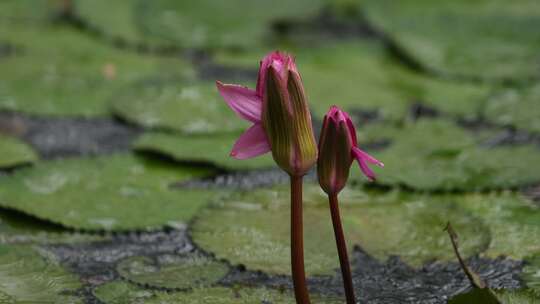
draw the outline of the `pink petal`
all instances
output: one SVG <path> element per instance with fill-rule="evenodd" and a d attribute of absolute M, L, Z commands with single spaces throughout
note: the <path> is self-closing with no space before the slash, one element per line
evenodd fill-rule
<path fill-rule="evenodd" d="M 382 167 L 385 165 L 383 163 L 377 160 L 365 152 L 361 150 L 357 147 L 353 147 L 351 152 L 358 162 L 361 170 L 368 178 L 371 182 L 375 180 L 375 176 L 374 172 L 370 169 L 367 163 L 368 162 L 375 164 Z"/>
<path fill-rule="evenodd" d="M 356 158 L 361 158 L 368 162 L 369 162 L 376 165 L 380 167 L 384 167 L 384 164 L 380 161 L 376 159 L 367 153 L 363 151 L 357 147 L 353 147 L 353 156 L 354 154 Z"/>
<path fill-rule="evenodd" d="M 256 123 L 243 133 L 234 145 L 230 155 L 237 159 L 247 159 L 255 157 L 266 153 L 271 150 L 270 145 L 267 139 L 266 134 L 261 124 Z"/>
<path fill-rule="evenodd" d="M 240 117 L 254 123 L 261 122 L 262 101 L 255 91 L 240 85 L 228 84 L 224 84 L 218 81 L 215 83 L 220 93 L 231 109 L 235 111 Z"/>

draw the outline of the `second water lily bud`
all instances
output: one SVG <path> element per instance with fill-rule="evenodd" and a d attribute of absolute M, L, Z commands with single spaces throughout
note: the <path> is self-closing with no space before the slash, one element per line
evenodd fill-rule
<path fill-rule="evenodd" d="M 274 160 L 285 171 L 294 176 L 302 176 L 313 166 L 317 159 L 317 147 L 312 127 L 311 118 L 302 82 L 293 58 L 286 53 L 274 52 L 262 61 L 258 80 L 257 91 L 261 92 L 263 96 L 262 121 L 271 149 Z"/>
<path fill-rule="evenodd" d="M 343 189 L 348 179 L 350 166 L 355 158 L 357 160 L 363 173 L 371 180 L 376 179 L 373 172 L 368 166 L 368 162 L 383 167 L 383 163 L 379 161 L 357 147 L 358 146 L 355 128 L 348 114 L 335 106 L 332 106 L 326 115 L 325 115 L 319 141 L 318 176 L 319 182 L 323 190 L 329 194 L 337 194 Z"/>

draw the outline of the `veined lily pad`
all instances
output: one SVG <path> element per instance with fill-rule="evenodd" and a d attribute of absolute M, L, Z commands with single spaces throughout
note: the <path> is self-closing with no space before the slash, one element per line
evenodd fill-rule
<path fill-rule="evenodd" d="M 473 216 L 480 219 L 489 226 L 490 232 L 490 245 L 483 254 L 493 259 L 501 255 L 508 256 L 517 260 L 522 260 L 535 253 L 540 251 L 540 209 L 520 195 L 506 192 L 498 194 L 471 194 L 455 198 L 458 205 Z"/>
<path fill-rule="evenodd" d="M 474 117 L 489 94 L 490 89 L 487 85 L 450 82 L 429 77 L 409 71 L 389 59 L 382 45 L 374 42 L 356 42 L 354 43 L 341 43 L 304 49 L 300 48 L 283 48 L 295 55 L 298 68 L 302 76 L 311 107 L 319 117 L 326 113 L 330 106 L 336 104 L 346 110 L 359 109 L 376 111 L 383 119 L 398 120 L 403 119 L 412 104 L 420 101 L 441 111 L 462 116 Z M 232 53 L 222 52 L 217 55 L 218 62 L 238 64 L 244 66 L 254 66 L 265 55 L 265 51 L 259 51 L 256 56 L 252 53 Z M 255 80 L 247 86 L 255 87 Z M 220 79 L 224 82 L 230 82 L 225 79 Z"/>
<path fill-rule="evenodd" d="M 155 132 L 143 134 L 135 143 L 134 146 L 135 150 L 144 152 L 146 151 L 165 155 L 179 161 L 186 161 L 205 162 L 212 163 L 220 167 L 232 169 L 245 169 L 266 168 L 274 166 L 274 162 L 270 153 L 266 155 L 247 160 L 238 160 L 231 157 L 230 152 L 235 142 L 238 138 L 240 134 L 234 134 L 202 135 L 194 135 L 188 136 Z"/>
<path fill-rule="evenodd" d="M 82 286 L 77 277 L 67 272 L 54 261 L 47 257 L 42 256 L 31 247 L 27 246 L 14 246 L 0 245 L 0 299 L 2 299 L 2 303 L 63 303 L 74 304 L 83 303 L 83 300 L 75 296 L 76 290 Z"/>
<path fill-rule="evenodd" d="M 262 0 L 233 0 L 225 2 L 218 0 L 205 0 L 194 2 L 187 2 L 171 0 L 135 1 L 124 0 L 113 3 L 103 0 L 95 0 L 90 3 L 78 0 L 76 4 L 79 13 L 93 24 L 104 29 L 107 34 L 127 39 L 155 44 L 175 45 L 183 47 L 241 47 L 245 48 L 266 43 L 272 36 L 272 22 L 279 19 L 314 15 L 318 12 L 324 2 L 319 0 L 303 0 L 292 2 L 282 0 L 270 2 Z"/>
<path fill-rule="evenodd" d="M 390 35 L 404 50 L 430 69 L 449 74 L 475 76 L 488 79 L 497 78 L 526 78 L 539 75 L 538 70 L 540 43 L 536 30 L 540 25 L 540 4 L 534 0 L 507 1 L 501 0 L 487 0 L 475 1 L 459 0 L 442 3 L 434 1 L 416 0 L 395 1 L 389 0 L 371 0 L 362 2 L 362 6 L 370 22 Z"/>
<path fill-rule="evenodd" d="M 149 128 L 169 129 L 189 133 L 213 133 L 239 131 L 248 128 L 250 124 L 239 118 L 227 105 L 218 92 L 214 83 L 204 82 L 197 82 L 173 75 L 169 77 L 153 77 L 141 79 L 124 88 L 124 90 L 118 92 L 118 96 L 113 99 L 113 109 L 115 113 L 124 119 L 139 125 Z"/>
<path fill-rule="evenodd" d="M 473 289 L 468 292 L 456 296 L 449 300 L 448 304 L 467 304 L 471 303 L 492 304 L 532 304 L 536 303 L 540 299 L 533 294 L 530 290 L 495 290 L 494 293 L 495 297 L 489 293 L 487 289 Z"/>
<path fill-rule="evenodd" d="M 261 303 L 284 304 L 294 303 L 294 295 L 289 292 L 282 292 L 274 290 L 262 288 L 235 287 L 231 288 L 218 287 L 198 289 L 188 292 L 165 293 L 165 292 L 145 290 L 124 282 L 117 281 L 100 286 L 94 291 L 94 295 L 101 301 L 108 304 L 130 304 L 134 303 L 161 304 L 174 304 L 178 303 L 189 304 L 247 304 Z M 335 300 L 318 297 L 317 295 L 312 295 L 314 303 L 323 304 L 336 304 L 341 302 Z"/>
<path fill-rule="evenodd" d="M 540 181 L 540 154 L 538 148 L 531 145 L 487 148 L 479 147 L 472 135 L 454 124 L 441 120 L 422 120 L 404 128 L 396 129 L 391 146 L 375 155 L 380 160 L 385 163 L 385 168 L 375 168 L 380 183 L 387 184 L 401 184 L 417 189 L 429 190 L 480 189 L 494 189 L 521 186 Z M 359 170 L 353 170 L 354 177 L 360 175 Z M 375 126 L 368 132 L 376 132 Z"/>
<path fill-rule="evenodd" d="M 184 256 L 172 255 L 161 255 L 153 258 L 145 257 L 131 257 L 121 261 L 117 267 L 117 271 L 124 279 L 138 284 L 160 288 L 175 289 L 185 289 L 198 288 L 211 285 L 217 282 L 227 274 L 228 270 L 227 265 L 204 256 L 200 255 L 188 255 Z"/>
<path fill-rule="evenodd" d="M 538 297 L 540 297 L 540 255 L 539 250 L 536 254 L 531 257 L 526 259 L 527 264 L 523 270 L 523 279 L 529 288 L 533 290 Z M 538 238 L 536 240 L 538 243 Z"/>
<path fill-rule="evenodd" d="M 110 100 L 115 91 L 138 78 L 143 74 L 159 70 L 173 70 L 180 74 L 193 75 L 193 70 L 179 59 L 166 59 L 149 56 L 143 56 L 119 50 L 98 42 L 72 29 L 59 27 L 38 29 L 24 26 L 1 26 L 0 33 L 4 40 L 19 46 L 24 52 L 15 56 L 10 56 L 2 59 L 2 69 L 0 73 L 0 109 L 47 115 L 61 115 L 94 116 L 108 114 Z"/>
<path fill-rule="evenodd" d="M 165 225 L 188 221 L 201 206 L 214 194 L 210 191 L 187 190 L 177 191 L 168 188 L 171 183 L 195 177 L 199 177 L 208 172 L 205 170 L 179 166 L 129 155 L 116 155 L 106 157 L 60 160 L 40 163 L 33 168 L 19 170 L 12 176 L 0 179 L 0 205 L 22 211 L 44 219 L 70 227 L 84 229 L 116 230 L 161 228 Z"/>
<path fill-rule="evenodd" d="M 391 255 L 398 255 L 411 264 L 418 265 L 430 259 L 453 260 L 454 258 L 450 243 L 443 229 L 447 221 L 452 221 L 463 236 L 462 250 L 468 255 L 483 251 L 489 243 L 489 231 L 482 223 L 456 206 L 450 199 L 401 194 L 397 192 L 381 195 L 371 195 L 355 189 L 342 192 L 340 199 L 344 229 L 350 250 L 354 244 L 359 244 L 369 253 L 383 260 Z M 203 211 L 192 226 L 192 235 L 195 242 L 204 249 L 230 261 L 235 264 L 244 264 L 250 269 L 261 270 L 271 273 L 290 274 L 290 252 L 289 193 L 286 186 L 272 189 L 263 189 L 234 195 L 215 204 Z M 306 270 L 309 275 L 330 274 L 338 267 L 337 254 L 332 230 L 327 198 L 316 185 L 306 185 L 304 202 L 305 248 Z"/>
<path fill-rule="evenodd" d="M 538 101 L 540 100 L 540 84 L 531 87 L 518 89 L 508 89 L 500 90 L 494 97 L 490 98 L 485 107 L 485 115 L 488 120 L 501 124 L 513 126 L 517 128 L 534 132 L 540 132 L 540 120 L 537 118 L 540 117 L 540 106 Z"/>
<path fill-rule="evenodd" d="M 28 164 L 32 163 L 37 160 L 38 156 L 31 147 L 17 139 L 16 138 L 0 135 L 0 168 L 5 168 L 14 167 L 19 165 Z"/>

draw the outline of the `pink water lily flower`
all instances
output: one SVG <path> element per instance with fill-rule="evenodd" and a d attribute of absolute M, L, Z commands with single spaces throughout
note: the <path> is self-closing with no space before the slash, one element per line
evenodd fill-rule
<path fill-rule="evenodd" d="M 255 91 L 242 86 L 217 82 L 218 90 L 229 106 L 242 118 L 254 124 L 243 133 L 233 146 L 231 156 L 240 159 L 246 159 L 258 156 L 271 151 L 274 159 L 280 168 L 292 175 L 302 176 L 311 168 L 316 161 L 317 153 L 316 141 L 313 133 L 310 113 L 301 78 L 296 67 L 293 57 L 285 53 L 276 51 L 267 55 L 261 62 Z"/>
<path fill-rule="evenodd" d="M 384 167 L 384 164 L 359 148 L 355 128 L 348 114 L 340 109 L 336 106 L 332 106 L 326 115 L 324 119 L 319 142 L 319 157 L 318 162 L 319 180 L 322 186 L 325 191 L 338 192 L 343 188 L 348 177 L 349 169 L 354 158 L 358 163 L 361 170 L 371 181 L 375 180 L 375 175 L 369 166 L 369 163 Z"/>
<path fill-rule="evenodd" d="M 244 86 L 233 84 L 224 84 L 220 81 L 216 81 L 217 87 L 220 93 L 231 109 L 237 113 L 239 117 L 253 123 L 253 125 L 241 135 L 234 145 L 230 155 L 235 158 L 240 159 L 249 159 L 266 153 L 271 151 L 271 147 L 262 124 L 262 105 L 265 87 L 265 83 L 268 70 L 271 65 L 274 65 L 276 69 L 283 70 L 283 66 L 289 58 L 276 51 L 269 54 L 261 61 L 257 80 L 256 91 Z"/>

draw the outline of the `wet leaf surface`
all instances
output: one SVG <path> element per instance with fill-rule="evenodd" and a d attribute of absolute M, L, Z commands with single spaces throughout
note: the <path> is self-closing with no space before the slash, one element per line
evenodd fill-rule
<path fill-rule="evenodd" d="M 34 150 L 31 147 L 15 138 L 10 137 L 2 135 L 0 135 L 0 168 L 10 168 L 18 166 L 32 163 L 37 161 L 38 157 Z"/>
<path fill-rule="evenodd" d="M 396 193 L 375 196 L 358 190 L 349 190 L 341 195 L 342 219 L 350 249 L 355 244 L 359 244 L 369 253 L 383 260 L 392 255 L 397 255 L 413 265 L 419 265 L 431 259 L 446 260 L 453 258 L 446 235 L 442 230 L 449 219 L 454 220 L 469 238 L 462 246 L 467 255 L 481 253 L 489 245 L 489 230 L 482 222 L 466 213 L 458 207 L 448 198 L 434 198 Z M 203 211 L 192 226 L 192 233 L 195 243 L 205 250 L 215 253 L 220 258 L 224 258 L 235 264 L 243 264 L 249 269 L 281 274 L 290 274 L 289 221 L 289 209 L 287 187 L 278 188 L 257 190 L 231 196 Z M 330 274 L 337 268 L 338 264 L 329 214 L 327 198 L 317 186 L 310 185 L 305 188 L 304 196 L 306 269 L 309 275 Z"/>
<path fill-rule="evenodd" d="M 159 154 L 183 162 L 194 162 L 209 163 L 225 169 L 252 169 L 271 168 L 276 166 L 270 153 L 263 156 L 247 160 L 238 160 L 231 157 L 230 152 L 240 133 L 209 135 L 187 136 L 176 134 L 172 134 L 153 132 L 155 133 L 144 133 L 134 144 L 134 150 L 142 152 L 149 152 Z"/>
<path fill-rule="evenodd" d="M 130 155 L 117 155 L 106 157 L 58 160 L 41 163 L 34 167 L 17 171 L 13 177 L 0 180 L 0 205 L 22 211 L 40 218 L 69 227 L 88 230 L 156 229 L 169 225 L 174 226 L 180 223 L 186 223 L 207 200 L 212 196 L 212 192 L 195 190 L 175 191 L 168 188 L 171 183 L 207 174 L 208 170 L 190 168 Z"/>
<path fill-rule="evenodd" d="M 450 75 L 487 79 L 499 79 L 504 78 L 525 79 L 539 76 L 537 67 L 540 44 L 537 38 L 537 34 L 533 29 L 539 26 L 540 5 L 535 0 L 523 0 L 510 3 L 506 1 L 477 1 L 473 3 L 463 0 L 442 3 L 420 0 L 395 1 L 387 0 L 381 1 L 363 1 L 363 7 L 369 21 L 387 33 L 402 48 L 416 60 L 430 69 Z"/>

